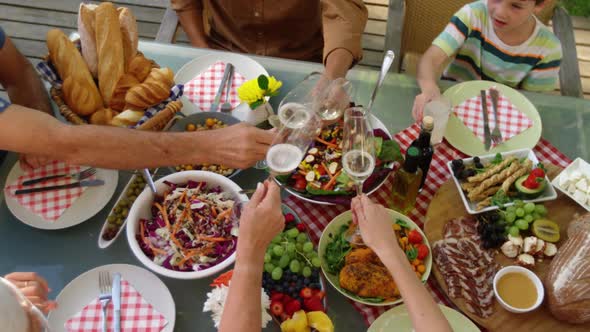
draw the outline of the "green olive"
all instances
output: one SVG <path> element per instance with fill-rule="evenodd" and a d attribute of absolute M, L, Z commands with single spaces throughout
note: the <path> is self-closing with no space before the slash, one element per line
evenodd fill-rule
<path fill-rule="evenodd" d="M 134 194 L 135 192 L 136 191 L 132 188 L 128 188 L 130 189 L 127 189 L 126 194 L 126 196 L 130 196 Z"/>
<path fill-rule="evenodd" d="M 137 196 L 133 195 L 129 197 L 129 199 L 132 203 L 133 202 L 136 200 Z"/>
<path fill-rule="evenodd" d="M 122 210 L 121 214 L 123 217 L 127 217 L 129 210 L 126 208 Z"/>
<path fill-rule="evenodd" d="M 127 198 L 124 198 L 120 200 L 119 204 L 123 206 L 128 206 L 129 202 Z"/>
<path fill-rule="evenodd" d="M 110 214 L 112 215 L 109 215 L 108 219 L 107 219 L 109 223 L 114 223 L 116 220 L 116 216 L 114 214 Z"/>
<path fill-rule="evenodd" d="M 121 210 L 120 206 L 117 205 L 114 209 L 114 212 L 117 214 L 121 212 Z"/>
<path fill-rule="evenodd" d="M 121 226 L 123 224 L 124 220 L 123 218 L 118 218 L 116 222 L 116 225 Z"/>

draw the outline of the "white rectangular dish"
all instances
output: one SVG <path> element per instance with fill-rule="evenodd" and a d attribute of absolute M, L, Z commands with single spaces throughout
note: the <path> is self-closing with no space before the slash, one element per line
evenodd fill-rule
<path fill-rule="evenodd" d="M 476 202 L 471 202 L 466 196 L 458 179 L 453 174 L 452 165 L 452 161 L 447 163 L 448 170 L 455 184 L 466 209 L 469 214 L 477 214 L 498 209 L 498 206 L 489 206 L 480 210 L 476 210 L 477 204 Z M 514 156 L 520 159 L 523 158 L 527 158 L 532 161 L 534 166 L 539 165 L 539 161 L 534 153 L 531 149 L 521 149 L 501 153 L 503 159 L 510 156 Z M 540 202 L 552 200 L 557 198 L 557 194 L 555 190 L 551 185 L 546 185 L 543 193 L 537 198 L 529 200 L 522 200 L 525 202 Z M 493 160 L 497 154 L 491 154 L 489 155 L 479 156 L 481 163 L 487 164 Z M 473 165 L 473 157 L 462 159 L 465 166 Z M 545 180 L 547 184 L 551 183 L 550 182 L 546 175 Z M 513 205 L 513 203 L 507 203 L 505 206 Z"/>
<path fill-rule="evenodd" d="M 582 159 L 581 158 L 577 158 L 552 181 L 552 185 L 563 193 L 571 198 L 588 211 L 590 211 L 590 164 Z"/>

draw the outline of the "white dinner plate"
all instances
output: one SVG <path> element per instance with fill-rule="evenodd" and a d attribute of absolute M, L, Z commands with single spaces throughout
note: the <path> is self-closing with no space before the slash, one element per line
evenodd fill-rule
<path fill-rule="evenodd" d="M 293 195 L 303 200 L 314 204 L 325 205 L 337 205 L 334 203 L 328 202 L 314 199 L 306 197 L 302 195 L 297 191 L 287 186 L 282 187 L 292 195 Z M 384 131 L 389 137 L 393 138 L 386 126 L 374 115 L 371 115 L 371 125 L 373 129 L 380 129 Z M 384 184 L 388 177 L 387 175 L 375 188 L 365 195 L 370 195 L 378 189 Z M 393 162 L 391 166 L 393 168 Z M 278 183 L 278 180 L 274 180 Z"/>
<path fill-rule="evenodd" d="M 6 204 L 13 215 L 23 223 L 35 228 L 49 230 L 63 229 L 77 225 L 89 219 L 101 210 L 109 201 L 115 192 L 118 182 L 118 171 L 102 169 L 97 169 L 96 175 L 96 179 L 100 179 L 105 181 L 105 185 L 86 188 L 82 195 L 76 199 L 70 207 L 56 220 L 52 222 L 46 220 L 19 204 L 15 198 L 5 194 Z M 6 180 L 6 185 L 10 185 L 18 179 L 24 173 L 17 162 L 11 170 Z M 80 168 L 85 170 L 85 167 Z"/>
<path fill-rule="evenodd" d="M 408 313 L 406 304 L 402 304 L 389 310 L 380 316 L 370 327 L 367 332 L 387 332 L 392 331 L 407 332 L 411 332 L 415 331 Z M 459 312 L 443 305 L 438 305 L 454 332 L 480 332 L 479 328 L 471 321 L 469 319 Z"/>
<path fill-rule="evenodd" d="M 70 282 L 60 293 L 57 297 L 58 308 L 50 313 L 48 317 L 50 331 L 65 331 L 64 325 L 66 321 L 82 310 L 82 308 L 99 296 L 98 280 L 100 271 L 109 271 L 111 274 L 117 272 L 121 274 L 123 279 L 127 280 L 153 308 L 162 314 L 168 322 L 162 332 L 170 332 L 174 330 L 175 320 L 175 304 L 170 292 L 164 283 L 152 273 L 145 269 L 133 265 L 123 264 L 113 264 L 97 267 L 82 274 Z"/>
<path fill-rule="evenodd" d="M 184 84 L 191 80 L 199 74 L 207 69 L 215 63 L 221 61 L 225 63 L 231 63 L 234 67 L 236 72 L 242 75 L 246 80 L 250 80 L 256 78 L 261 75 L 269 75 L 265 68 L 253 59 L 245 55 L 230 53 L 212 53 L 194 59 L 187 63 L 176 73 L 175 78 L 176 84 Z M 200 110 L 198 106 L 189 101 L 184 95 L 181 99 L 183 103 L 182 114 L 189 115 L 201 111 L 210 111 L 208 110 Z M 249 109 L 248 104 L 242 103 L 234 110 L 237 114 L 244 108 Z"/>

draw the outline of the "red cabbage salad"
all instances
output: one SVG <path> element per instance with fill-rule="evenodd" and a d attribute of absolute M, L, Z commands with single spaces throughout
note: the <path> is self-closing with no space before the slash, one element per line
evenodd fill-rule
<path fill-rule="evenodd" d="M 234 253 L 237 243 L 237 238 L 234 234 L 231 212 L 234 205 L 234 200 L 231 194 L 224 192 L 217 186 L 208 186 L 206 182 L 189 181 L 183 184 L 166 183 L 170 189 L 162 196 L 157 196 L 152 205 L 150 219 L 141 219 L 139 225 L 139 233 L 136 237 L 141 249 L 148 258 L 158 265 L 174 271 L 199 271 L 209 268 L 218 264 Z"/>

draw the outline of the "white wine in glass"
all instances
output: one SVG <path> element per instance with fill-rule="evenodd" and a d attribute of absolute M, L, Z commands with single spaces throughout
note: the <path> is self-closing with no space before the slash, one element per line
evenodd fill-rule
<path fill-rule="evenodd" d="M 362 187 L 365 180 L 373 173 L 375 166 L 375 149 L 373 132 L 369 119 L 370 115 L 361 107 L 354 107 L 346 110 L 344 114 L 343 151 L 342 165 L 347 174 L 356 184 L 357 195 L 362 194 Z"/>

